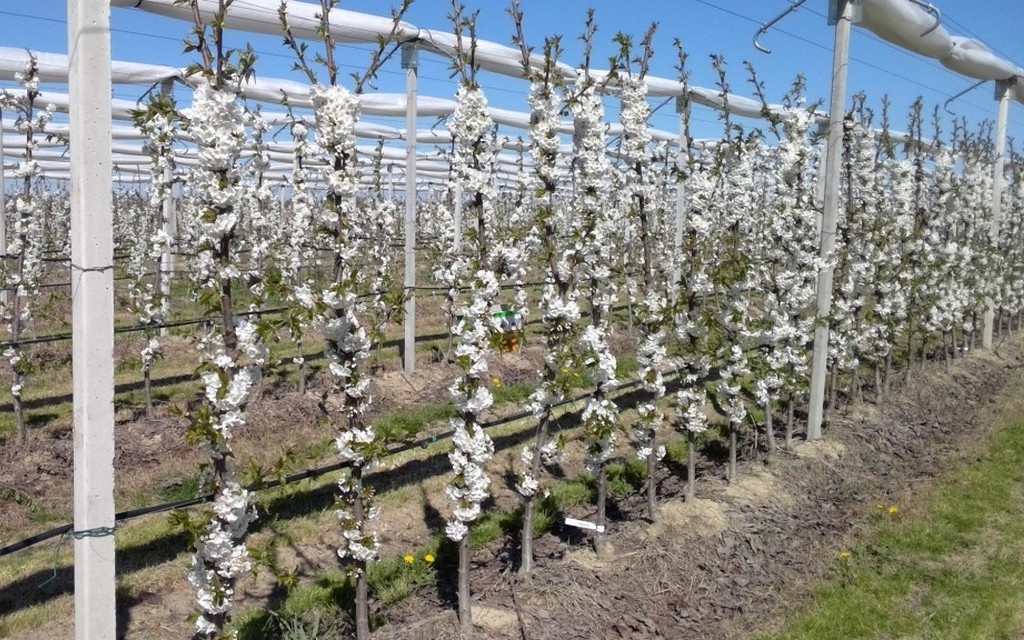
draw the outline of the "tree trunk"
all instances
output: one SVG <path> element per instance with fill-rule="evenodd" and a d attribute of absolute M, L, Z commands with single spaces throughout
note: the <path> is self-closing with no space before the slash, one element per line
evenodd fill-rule
<path fill-rule="evenodd" d="M 598 529 L 595 533 L 594 541 L 595 545 L 595 552 L 599 558 L 604 558 L 608 551 L 605 537 L 607 528 L 606 517 L 607 489 L 607 474 L 605 463 L 601 463 L 598 476 L 597 499 L 597 519 L 596 524 Z"/>
<path fill-rule="evenodd" d="M 647 456 L 647 500 L 648 516 L 651 522 L 657 522 L 660 518 L 657 501 L 657 486 L 656 481 L 657 459 L 657 452 L 656 432 L 650 431 L 650 443 L 653 451 Z"/>
<path fill-rule="evenodd" d="M 776 445 L 774 435 L 772 409 L 770 400 L 764 405 L 765 417 L 766 457 L 766 462 L 770 465 L 774 462 L 776 451 Z"/>
<path fill-rule="evenodd" d="M 531 573 L 534 565 L 533 550 L 533 526 L 536 496 L 527 497 L 524 504 L 522 531 L 521 532 L 521 554 L 520 573 L 527 574 Z"/>
<path fill-rule="evenodd" d="M 686 496 L 685 498 L 686 502 L 692 502 L 695 498 L 695 484 L 696 446 L 696 435 L 693 431 L 688 431 L 687 437 L 688 455 L 687 466 L 688 476 L 687 474 Z"/>
<path fill-rule="evenodd" d="M 469 541 L 469 533 L 459 541 L 458 588 L 458 614 L 460 625 L 460 630 L 463 638 L 469 638 L 472 632 L 471 607 L 469 581 L 470 558 Z"/>
<path fill-rule="evenodd" d="M 914 324 L 912 319 L 908 321 L 907 341 L 906 346 L 907 356 L 907 360 L 904 373 L 904 379 L 905 383 L 910 383 L 912 376 L 912 365 L 914 360 L 913 353 L 913 340 Z"/>
<path fill-rule="evenodd" d="M 23 400 L 20 392 L 16 395 L 12 395 L 12 404 L 14 413 L 15 429 L 14 445 L 21 447 L 26 443 L 27 435 L 27 430 L 24 412 Z M 23 387 L 24 383 L 24 376 L 16 371 L 13 375 L 13 385 Z"/>
<path fill-rule="evenodd" d="M 883 397 L 889 394 L 892 376 L 892 351 L 890 349 L 885 358 L 883 382 Z"/>
<path fill-rule="evenodd" d="M 147 419 L 153 419 L 154 415 L 153 410 L 153 406 L 151 382 L 151 368 L 147 366 L 143 370 L 144 385 L 145 414 Z"/>
<path fill-rule="evenodd" d="M 14 442 L 16 446 L 23 446 L 27 438 L 27 427 L 25 419 L 22 395 L 24 391 L 24 375 L 13 367 L 12 386 L 19 389 L 18 395 L 12 394 L 12 405 L 14 413 L 15 438 Z M 12 347 L 17 357 L 22 358 L 27 357 L 23 352 L 22 345 L 17 343 L 21 338 L 22 288 L 19 284 L 12 293 L 10 341 L 15 343 Z M 21 238 L 22 249 L 17 261 L 19 274 L 24 274 L 25 252 L 26 240 L 23 234 Z M 7 248 L 0 248 L 1 251 Z"/>
<path fill-rule="evenodd" d="M 521 559 L 520 572 L 529 573 L 533 570 L 533 526 L 536 507 L 536 493 L 525 499 L 521 537 Z M 539 480 L 542 464 L 541 449 L 547 441 L 548 427 L 550 419 L 550 412 L 539 420 L 536 429 L 534 444 L 534 454 L 530 471 L 534 478 Z"/>
<path fill-rule="evenodd" d="M 298 378 L 297 385 L 297 391 L 300 395 L 304 395 L 306 392 L 306 363 L 305 361 L 303 344 L 301 340 L 299 340 L 296 345 L 300 361 L 298 366 L 297 373 Z"/>
<path fill-rule="evenodd" d="M 793 434 L 795 406 L 795 400 L 792 392 L 790 392 L 787 397 L 787 415 L 784 439 L 785 448 L 788 450 L 792 450 L 793 446 Z"/>
<path fill-rule="evenodd" d="M 368 580 L 366 574 L 367 564 L 365 560 L 355 561 L 356 568 L 355 589 L 355 610 L 356 636 L 357 640 L 370 640 L 369 616 Z M 354 464 L 351 469 L 351 479 L 354 489 L 353 516 L 357 523 L 365 523 L 365 504 L 363 498 L 363 488 L 362 467 L 358 464 Z"/>
<path fill-rule="evenodd" d="M 731 483 L 735 482 L 737 473 L 736 469 L 737 463 L 737 425 L 730 422 L 729 429 L 729 463 L 727 473 L 727 480 Z"/>
<path fill-rule="evenodd" d="M 837 365 L 833 365 L 830 372 L 830 386 L 828 403 L 824 413 L 826 422 L 830 419 L 837 402 L 838 388 L 838 382 L 839 374 Z"/>
<path fill-rule="evenodd" d="M 228 459 L 231 454 L 230 449 L 216 447 L 219 457 L 213 458 L 215 498 L 221 495 L 225 489 L 228 472 Z M 219 640 L 224 637 L 223 633 L 226 626 L 231 620 L 232 608 L 215 614 L 207 614 L 206 618 L 217 627 L 213 637 Z M 226 593 L 232 593 L 236 582 L 236 578 L 219 577 L 220 583 Z M 204 563 L 206 569 L 215 571 L 216 565 L 206 556 Z M 230 526 L 220 515 L 214 515 L 213 518 L 220 521 L 225 530 Z M 232 539 L 231 544 L 235 545 L 238 541 Z"/>

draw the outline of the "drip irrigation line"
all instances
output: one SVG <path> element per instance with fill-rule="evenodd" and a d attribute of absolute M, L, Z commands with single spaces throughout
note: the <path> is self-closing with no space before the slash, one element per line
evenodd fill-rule
<path fill-rule="evenodd" d="M 117 327 L 114 328 L 114 335 L 133 333 L 159 329 L 201 325 L 219 321 L 219 316 L 209 316 L 200 318 Z M 67 332 L 17 340 L 0 342 L 0 349 L 25 345 L 53 343 L 72 339 L 72 334 Z M 290 305 L 270 308 L 239 312 L 234 315 L 245 317 L 269 315 L 290 310 Z M 449 291 L 450 287 L 434 286 L 417 286 L 415 287 L 403 287 L 404 290 L 425 291 Z M 500 289 L 514 289 L 524 287 L 542 286 L 544 282 L 500 285 Z M 417 337 L 417 340 L 433 340 L 448 334 L 433 334 Z M 387 291 L 377 291 L 363 294 L 357 298 L 364 298 L 387 293 Z M 383 343 L 387 345 L 396 344 L 401 340 L 393 340 Z M 622 310 L 624 306 L 613 307 L 613 310 Z M 533 320 L 526 323 L 530 324 L 538 320 Z M 460 290 L 469 290 L 465 288 Z"/>
<path fill-rule="evenodd" d="M 209 493 L 191 499 L 165 503 L 123 511 L 115 514 L 115 522 L 121 522 L 152 514 L 191 507 L 211 502 L 216 494 Z M 252 484 L 245 489 L 254 492 L 276 488 L 283 485 L 306 479 L 314 479 L 332 472 L 341 470 L 350 466 L 351 462 L 345 461 L 299 472 L 280 478 Z M 73 529 L 73 522 L 40 533 L 0 548 L 0 557 L 5 556 L 53 538 L 71 533 Z M 382 460 L 412 450 L 425 448 L 434 443 L 451 438 L 453 432 L 449 431 L 437 435 L 429 436 L 388 449 Z M 484 429 L 489 429 L 531 416 L 533 411 L 522 410 L 479 425 Z M 565 399 L 552 406 L 557 408 L 580 401 L 592 395 L 592 391 Z M 616 391 L 633 388 L 642 382 L 638 378 L 615 387 Z"/>
<path fill-rule="evenodd" d="M 220 317 L 210 316 L 203 318 L 137 325 L 114 328 L 114 334 L 124 334 L 166 328 L 172 328 L 205 324 L 218 321 Z M 50 343 L 63 341 L 72 339 L 72 333 L 62 333 L 12 341 L 0 342 L 0 349 L 25 345 Z M 272 308 L 238 312 L 234 315 L 244 317 L 268 315 L 286 310 L 291 307 L 276 307 Z"/>
<path fill-rule="evenodd" d="M 45 283 L 40 284 L 35 288 L 40 289 L 69 288 L 73 283 L 70 281 L 61 281 L 63 282 Z M 134 276 L 115 276 L 113 279 L 114 282 L 121 282 L 134 279 Z M 141 278 L 147 278 L 154 277 L 158 274 L 155 272 L 140 275 Z M 182 274 L 188 272 L 181 270 L 162 272 L 168 274 Z M 15 287 L 8 287 L 4 288 L 0 288 L 0 291 L 6 291 L 13 292 Z"/>

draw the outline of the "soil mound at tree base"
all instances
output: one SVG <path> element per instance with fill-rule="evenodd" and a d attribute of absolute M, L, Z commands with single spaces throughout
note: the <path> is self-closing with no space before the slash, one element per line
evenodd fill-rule
<path fill-rule="evenodd" d="M 947 372 L 943 364 L 931 364 L 926 372 L 915 371 L 914 383 L 895 389 L 881 402 L 856 406 L 835 416 L 820 442 L 796 444 L 793 452 L 782 452 L 771 469 L 756 461 L 745 461 L 733 486 L 719 479 L 724 470 L 714 469 L 697 479 L 698 500 L 691 506 L 681 501 L 685 480 L 668 474 L 659 481 L 663 501 L 661 522 L 651 525 L 644 517 L 644 499 L 623 500 L 624 521 L 612 522 L 609 534 L 615 554 L 599 562 L 579 561 L 592 553 L 584 543 L 561 553 L 573 559 L 546 561 L 528 581 L 517 578 L 512 567 L 495 560 L 475 572 L 471 580 L 481 608 L 518 611 L 524 628 L 488 629 L 488 638 L 572 639 L 713 637 L 728 640 L 771 629 L 789 607 L 807 597 L 809 584 L 821 576 L 855 534 L 857 525 L 875 516 L 878 504 L 905 505 L 923 483 L 969 459 L 1006 414 L 1021 403 L 1022 337 L 1006 341 L 997 354 L 979 353 L 953 362 Z M 451 636 L 457 629 L 456 613 L 449 608 L 424 618 L 424 611 L 437 604 L 429 598 L 413 598 L 388 613 L 390 623 L 374 637 L 390 640 Z M 567 544 L 551 534 L 538 541 L 538 551 L 553 552 L 552 543 Z"/>

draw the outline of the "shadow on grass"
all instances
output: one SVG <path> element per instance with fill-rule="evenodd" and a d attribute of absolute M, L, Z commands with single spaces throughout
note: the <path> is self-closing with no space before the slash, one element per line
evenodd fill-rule
<path fill-rule="evenodd" d="M 62 559 L 66 559 L 74 553 L 69 549 L 54 552 L 54 566 L 33 572 L 5 585 L 0 593 L 0 617 L 18 610 L 45 603 L 53 598 L 74 593 L 74 566 L 57 566 Z M 183 532 L 166 534 L 145 543 L 119 548 L 117 554 L 117 572 L 121 575 L 129 574 L 144 568 L 172 561 L 187 548 L 187 538 Z M 131 613 L 131 607 L 118 605 L 118 626 L 126 625 Z M 62 537 L 57 544 L 64 544 Z"/>
<path fill-rule="evenodd" d="M 47 602 L 57 596 L 73 593 L 73 566 L 58 566 L 59 559 L 53 567 L 37 570 L 4 586 L 0 596 L 0 616 Z M 276 520 L 300 517 L 323 511 L 332 507 L 335 500 L 335 487 L 332 482 L 322 486 L 284 491 L 261 504 L 261 515 L 252 528 L 253 532 L 262 531 Z M 117 554 L 117 572 L 122 576 L 171 561 L 189 550 L 187 538 L 183 532 L 171 532 L 147 542 L 119 548 Z M 393 469 L 371 473 L 366 482 L 378 493 L 421 483 L 424 479 L 449 473 L 450 467 L 446 452 L 437 452 L 425 458 L 410 460 Z M 438 596 L 445 604 L 454 605 L 458 555 L 457 546 L 444 538 L 438 550 L 436 563 Z M 524 429 L 519 432 L 494 437 L 495 450 L 504 450 L 534 439 L 533 429 Z M 578 531 L 555 525 L 550 527 L 550 532 L 570 544 L 580 544 L 581 537 Z M 577 425 L 579 409 L 562 414 L 552 426 L 552 433 Z M 440 512 L 427 504 L 426 524 L 433 530 L 443 531 L 445 519 Z M 632 406 L 647 397 L 643 391 L 634 390 L 616 398 L 620 406 Z M 516 546 L 519 542 L 516 521 L 514 513 L 501 528 Z M 608 501 L 607 514 L 610 520 L 623 520 L 626 516 L 613 498 Z M 131 602 L 118 609 L 118 616 L 131 616 Z M 637 486 L 637 478 L 626 478 L 628 485 Z M 58 556 L 68 562 L 70 554 L 62 552 Z M 514 549 L 509 549 L 509 557 L 515 557 Z M 180 376 L 185 380 L 192 376 Z"/>

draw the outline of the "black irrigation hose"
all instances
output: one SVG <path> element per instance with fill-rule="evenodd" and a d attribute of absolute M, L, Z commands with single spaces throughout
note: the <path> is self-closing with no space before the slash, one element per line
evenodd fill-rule
<path fill-rule="evenodd" d="M 205 325 L 209 323 L 218 322 L 220 317 L 211 316 L 192 319 L 186 319 L 186 321 L 174 321 L 167 323 L 154 323 L 150 325 L 136 325 L 129 327 L 114 327 L 114 335 L 135 333 L 157 329 L 173 329 L 177 327 L 188 327 L 198 325 Z M 45 344 L 51 342 L 60 342 L 72 339 L 72 334 L 64 333 L 19 340 L 9 340 L 5 342 L 0 342 L 0 349 L 27 344 Z M 268 315 L 287 310 L 287 306 L 265 308 L 251 311 L 240 311 L 235 315 Z"/>
<path fill-rule="evenodd" d="M 115 522 L 127 521 L 146 515 L 194 506 L 209 502 L 215 497 L 213 493 L 186 500 L 160 504 L 115 513 Z M 338 462 L 329 465 L 292 474 L 280 479 L 276 479 L 249 486 L 246 490 L 255 491 L 275 488 L 282 485 L 305 479 L 312 479 L 348 467 L 350 462 Z M 53 538 L 71 533 L 74 525 L 70 523 L 49 530 L 0 548 L 0 557 L 4 556 Z M 451 431 L 442 434 L 427 437 L 389 449 L 382 459 L 419 448 L 424 448 L 437 441 L 451 438 Z M 531 416 L 531 410 L 522 410 L 479 425 L 484 429 L 489 429 Z M 592 395 L 590 391 L 561 401 L 553 406 L 560 407 L 580 401 Z M 641 380 L 637 379 L 617 386 L 616 390 L 628 389 L 639 385 Z"/>
<path fill-rule="evenodd" d="M 63 281 L 65 282 L 43 283 L 38 285 L 37 288 L 38 289 L 70 288 L 73 282 L 69 281 Z M 120 282 L 134 279 L 133 276 L 117 276 L 113 278 L 114 282 Z M 11 292 L 15 289 L 12 287 L 8 287 L 6 288 L 0 288 L 0 291 L 6 291 Z M 143 274 L 141 277 L 154 277 L 158 274 L 152 273 Z M 186 273 L 183 271 L 178 270 L 173 272 L 164 272 L 167 273 Z"/>
<path fill-rule="evenodd" d="M 114 328 L 114 335 L 139 332 L 158 329 L 200 325 L 218 321 L 220 317 L 210 316 L 202 318 L 118 327 Z M 10 341 L 0 342 L 0 349 L 22 345 L 41 344 L 59 342 L 72 339 L 72 333 L 61 333 Z M 283 306 L 236 313 L 240 316 L 255 316 L 270 315 L 288 310 L 289 306 Z M 449 291 L 448 287 L 418 286 L 414 287 L 404 287 L 405 290 L 430 291 Z M 512 289 L 522 287 L 539 286 L 545 283 L 525 283 L 521 285 L 500 285 L 501 289 Z M 368 297 L 386 292 L 371 292 L 358 297 Z M 624 306 L 618 306 L 614 310 L 621 310 Z M 427 339 L 438 339 L 434 336 L 428 336 Z M 389 341 L 385 344 L 390 344 L 396 341 Z M 535 320 L 527 323 L 537 322 Z"/>

